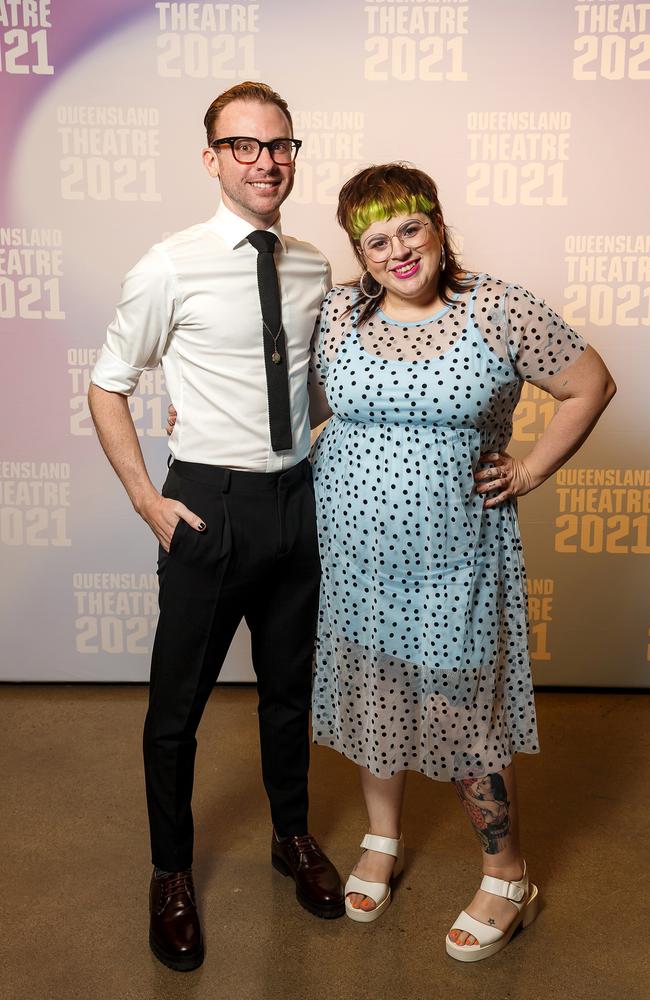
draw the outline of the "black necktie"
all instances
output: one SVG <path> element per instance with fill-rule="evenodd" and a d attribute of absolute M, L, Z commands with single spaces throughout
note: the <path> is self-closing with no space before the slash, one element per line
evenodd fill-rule
<path fill-rule="evenodd" d="M 257 263 L 257 277 L 263 324 L 262 335 L 263 339 L 267 386 L 271 445 L 274 451 L 290 450 L 292 446 L 288 375 L 288 360 L 285 334 L 282 325 L 281 306 L 277 274 L 274 257 L 274 249 L 277 239 L 274 234 L 263 230 L 256 230 L 246 238 L 258 252 Z"/>

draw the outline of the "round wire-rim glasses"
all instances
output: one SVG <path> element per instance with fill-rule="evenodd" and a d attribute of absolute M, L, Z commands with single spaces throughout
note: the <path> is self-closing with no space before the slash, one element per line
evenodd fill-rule
<path fill-rule="evenodd" d="M 418 220 L 409 220 L 400 225 L 392 237 L 387 234 L 375 233 L 368 237 L 361 246 L 364 255 L 377 264 L 389 260 L 392 254 L 393 241 L 396 237 L 403 246 L 412 249 L 418 249 L 422 247 L 428 242 L 430 235 L 427 228 L 431 223 Z"/>
<path fill-rule="evenodd" d="M 264 142 L 254 137 L 240 136 L 233 136 L 214 139 L 210 144 L 211 149 L 223 145 L 229 145 L 234 159 L 240 163 L 251 164 L 257 162 L 263 149 L 267 148 L 273 162 L 279 165 L 287 165 L 294 161 L 302 144 L 302 140 L 285 137 L 280 137 Z"/>

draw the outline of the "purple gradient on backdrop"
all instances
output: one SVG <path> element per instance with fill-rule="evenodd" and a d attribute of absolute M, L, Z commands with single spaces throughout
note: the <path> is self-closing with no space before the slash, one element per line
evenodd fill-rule
<path fill-rule="evenodd" d="M 110 5 L 79 4 L 77 0 L 58 0 L 51 7 L 51 27 L 48 31 L 48 54 L 50 63 L 54 66 L 54 78 L 62 73 L 81 55 L 99 41 L 146 12 L 154 12 L 154 0 L 111 0 Z M 0 105 L 0 133 L 4 141 L 8 136 L 11 144 L 4 147 L 4 154 L 0 161 L 0 210 L 5 224 L 11 208 L 6 202 L 7 180 L 12 167 L 12 153 L 21 131 L 20 123 L 26 119 L 31 108 L 45 89 L 52 85 L 53 76 L 32 74 L 8 74 L 3 72 L 0 77 L 2 94 Z"/>
<path fill-rule="evenodd" d="M 62 298 L 66 321 L 16 319 L 6 324 L 9 363 L 4 365 L 3 406 L 10 437 L 3 458 L 70 463 L 71 503 L 68 524 L 70 548 L 2 547 L 7 570 L 0 584 L 3 611 L 4 679 L 145 680 L 149 658 L 100 652 L 93 658 L 76 653 L 72 574 L 77 571 L 152 572 L 156 541 L 133 511 L 93 435 L 74 435 L 70 429 L 72 384 L 66 370 L 69 347 L 97 346 L 114 304 L 120 274 L 162 231 L 183 227 L 213 211 L 215 188 L 194 184 L 176 138 L 185 93 L 199 109 L 211 81 L 176 81 L 158 76 L 150 46 L 158 27 L 154 0 L 116 0 L 105 7 L 91 0 L 52 0 L 52 29 L 48 34 L 49 59 L 55 68 L 54 76 L 0 74 L 0 119 L 4 148 L 0 171 L 0 225 L 16 225 L 60 215 L 68 247 Z M 363 63 L 365 37 L 364 0 L 269 1 L 265 6 L 257 64 L 262 79 L 268 79 L 298 109 L 358 109 L 364 113 L 363 159 L 411 158 L 439 180 L 447 219 L 464 236 L 468 263 L 526 283 L 560 309 L 567 275 L 562 250 L 567 233 L 635 233 L 640 225 L 638 207 L 644 187 L 645 133 L 638 126 L 644 84 L 599 80 L 589 85 L 572 80 L 575 14 L 567 0 L 522 0 L 515 18 L 509 0 L 470 1 L 472 26 L 464 47 L 470 83 L 365 82 Z M 594 576 L 595 554 L 557 555 L 552 544 L 557 505 L 551 483 L 521 506 L 530 578 L 555 579 L 559 617 L 552 627 L 553 662 L 535 665 L 540 682 L 649 684 L 643 644 L 646 626 L 639 556 L 605 558 L 598 587 L 584 585 Z M 122 33 L 144 34 L 146 58 L 142 67 L 142 48 L 129 49 L 136 104 L 138 79 L 155 89 L 167 118 L 161 161 L 162 206 L 134 208 L 118 201 L 71 204 L 60 196 L 54 121 L 46 144 L 33 139 L 34 120 L 42 113 L 50 89 L 80 81 L 72 102 L 81 104 L 95 82 L 108 104 L 123 67 L 115 43 Z M 572 111 L 571 154 L 567 169 L 568 208 L 541 211 L 526 204 L 475 208 L 466 203 L 467 112 L 483 109 L 554 109 Z M 609 360 L 623 391 L 573 465 L 583 469 L 643 466 L 641 406 L 648 400 L 642 363 L 648 342 L 642 330 L 594 326 L 588 336 Z M 348 278 L 354 269 L 347 245 L 335 226 L 332 203 L 288 203 L 284 217 L 287 231 L 318 244 Z M 153 481 L 160 486 L 166 471 L 166 439 L 140 438 Z M 24 178 L 13 177 L 19 155 L 37 159 L 39 214 Z M 327 47 L 333 46 L 345 73 L 314 72 Z M 128 234 L 95 251 L 92 234 L 107 227 L 115 234 L 128 227 Z M 108 56 L 113 71 L 98 78 L 91 61 Z M 233 656 L 234 673 L 249 661 L 245 641 Z M 611 621 L 620 623 L 614 656 L 609 656 Z M 21 186 L 21 209 L 10 206 L 9 191 Z M 317 154 L 302 165 L 316 183 Z M 346 33 L 341 37 L 336 14 L 342 15 Z"/>

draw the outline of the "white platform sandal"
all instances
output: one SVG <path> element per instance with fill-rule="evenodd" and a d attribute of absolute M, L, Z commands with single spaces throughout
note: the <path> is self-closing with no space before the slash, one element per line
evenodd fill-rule
<path fill-rule="evenodd" d="M 489 957 L 505 947 L 519 926 L 526 927 L 536 918 L 539 907 L 539 896 L 537 886 L 529 884 L 525 862 L 522 880 L 510 882 L 490 876 L 483 876 L 480 888 L 494 895 L 509 899 L 518 911 L 512 923 L 505 932 L 474 918 L 463 910 L 451 928 L 466 932 L 476 938 L 478 944 L 459 946 L 447 934 L 446 941 L 446 950 L 448 955 L 462 962 L 475 962 Z"/>
<path fill-rule="evenodd" d="M 369 834 L 365 834 L 360 846 L 364 849 L 391 855 L 395 858 L 394 869 L 389 883 L 370 882 L 362 879 L 353 874 L 350 875 L 345 886 L 345 904 L 347 916 L 358 922 L 371 922 L 377 919 L 389 906 L 391 899 L 391 890 L 390 881 L 398 877 L 403 870 L 404 858 L 404 851 L 403 838 L 395 839 Z M 353 907 L 348 897 L 350 893 L 358 893 L 368 897 L 376 904 L 374 909 L 370 910 L 357 909 Z"/>

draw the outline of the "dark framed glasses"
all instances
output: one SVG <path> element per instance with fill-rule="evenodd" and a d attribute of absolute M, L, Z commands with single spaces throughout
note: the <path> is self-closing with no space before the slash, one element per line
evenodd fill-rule
<path fill-rule="evenodd" d="M 408 248 L 415 249 L 422 247 L 428 242 L 430 235 L 429 229 L 430 223 L 417 220 L 409 220 L 400 225 L 393 236 L 381 233 L 372 234 L 360 245 L 365 256 L 374 262 L 381 263 L 391 258 L 393 241 L 396 237 L 402 245 Z"/>
<path fill-rule="evenodd" d="M 263 149 L 267 148 L 272 159 L 276 164 L 285 165 L 294 161 L 303 142 L 297 139 L 280 137 L 267 142 L 261 141 L 253 137 L 234 136 L 215 139 L 210 143 L 210 147 L 215 148 L 222 145 L 229 145 L 233 156 L 237 162 L 247 164 L 255 163 L 259 158 Z"/>

